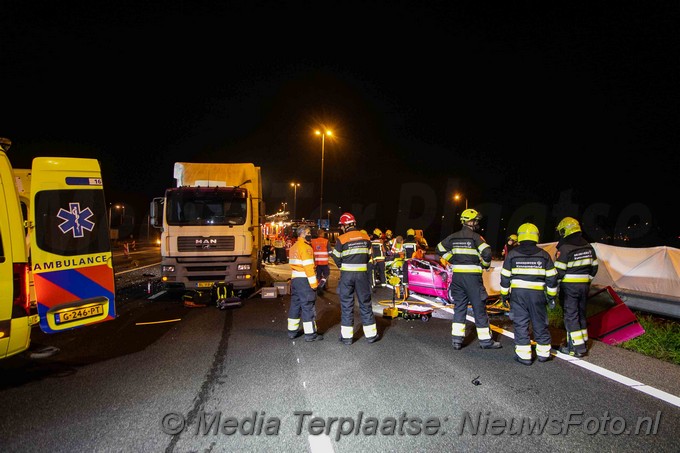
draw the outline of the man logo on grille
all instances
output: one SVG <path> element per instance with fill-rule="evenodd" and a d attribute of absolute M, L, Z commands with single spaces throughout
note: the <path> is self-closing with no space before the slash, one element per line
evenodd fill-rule
<path fill-rule="evenodd" d="M 87 220 L 94 215 L 90 208 L 88 207 L 81 211 L 80 208 L 80 203 L 76 202 L 74 203 L 69 203 L 69 211 L 61 208 L 57 214 L 57 217 L 65 221 L 59 225 L 60 230 L 65 234 L 72 230 L 73 238 L 80 238 L 84 236 L 83 230 L 92 231 L 94 227 L 95 223 Z"/>

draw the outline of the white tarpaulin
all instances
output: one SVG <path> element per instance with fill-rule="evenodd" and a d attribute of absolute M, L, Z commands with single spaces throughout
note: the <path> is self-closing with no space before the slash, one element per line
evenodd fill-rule
<path fill-rule="evenodd" d="M 593 243 L 598 258 L 599 266 L 598 272 L 593 281 L 593 285 L 604 286 L 611 286 L 615 288 L 672 297 L 680 297 L 680 249 L 663 246 L 647 248 L 629 248 Z M 484 273 L 484 282 L 488 292 L 497 295 L 500 291 L 500 271 L 502 267 L 502 261 L 493 261 L 491 270 Z M 554 258 L 557 243 L 538 244 Z"/>

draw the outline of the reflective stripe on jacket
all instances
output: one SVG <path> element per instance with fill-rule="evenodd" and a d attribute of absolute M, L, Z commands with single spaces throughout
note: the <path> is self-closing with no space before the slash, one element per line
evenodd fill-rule
<path fill-rule="evenodd" d="M 291 279 L 300 278 L 306 278 L 313 289 L 317 287 L 317 282 L 312 248 L 304 239 L 298 239 L 291 247 L 289 253 L 289 262 L 291 269 Z"/>
<path fill-rule="evenodd" d="M 477 233 L 464 224 L 460 230 L 448 236 L 438 244 L 436 248 L 437 252 L 442 258 L 450 263 L 453 272 L 464 273 L 482 273 L 482 270 L 490 267 L 492 257 L 492 253 L 491 249 L 482 236 Z"/>
<path fill-rule="evenodd" d="M 407 259 L 409 259 L 413 257 L 413 255 L 419 247 L 416 241 L 415 242 L 415 238 L 411 239 L 407 238 L 405 242 L 403 244 L 403 248 L 406 260 Z"/>
<path fill-rule="evenodd" d="M 383 241 L 380 239 L 375 239 L 371 241 L 371 251 L 373 260 L 378 261 L 385 261 L 385 249 Z"/>
<path fill-rule="evenodd" d="M 329 265 L 329 254 L 331 251 L 330 245 L 328 239 L 319 237 L 311 240 L 311 245 L 313 250 L 315 265 Z"/>
<path fill-rule="evenodd" d="M 590 243 L 583 238 L 581 233 L 577 232 L 570 235 L 558 242 L 555 263 L 558 275 L 558 279 L 565 283 L 590 283 L 597 273 L 599 266 L 595 250 Z"/>
<path fill-rule="evenodd" d="M 371 244 L 370 239 L 367 234 L 353 228 L 338 237 L 335 243 L 335 248 L 332 253 L 332 257 L 338 268 L 342 271 L 367 271 L 369 262 L 371 258 L 370 251 Z"/>
<path fill-rule="evenodd" d="M 512 289 L 519 288 L 541 291 L 552 297 L 557 296 L 557 271 L 549 254 L 532 242 L 525 242 L 511 249 L 503 263 L 503 267 L 501 271 L 500 292 L 503 296 L 509 294 Z"/>

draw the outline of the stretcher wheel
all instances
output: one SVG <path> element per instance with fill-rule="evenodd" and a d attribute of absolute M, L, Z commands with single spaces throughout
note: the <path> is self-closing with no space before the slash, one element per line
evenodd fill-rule
<path fill-rule="evenodd" d="M 421 316 L 421 321 L 425 322 L 429 321 L 429 315 L 424 315 L 426 314 L 422 315 Z"/>

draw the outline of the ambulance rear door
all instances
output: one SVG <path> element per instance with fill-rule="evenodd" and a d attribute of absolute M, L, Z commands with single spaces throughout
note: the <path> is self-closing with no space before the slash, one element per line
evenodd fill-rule
<path fill-rule="evenodd" d="M 99 163 L 96 159 L 40 157 L 33 159 L 31 185 L 30 230 L 31 258 L 35 292 L 41 329 L 48 334 L 115 319 L 115 285 L 105 200 Z"/>

